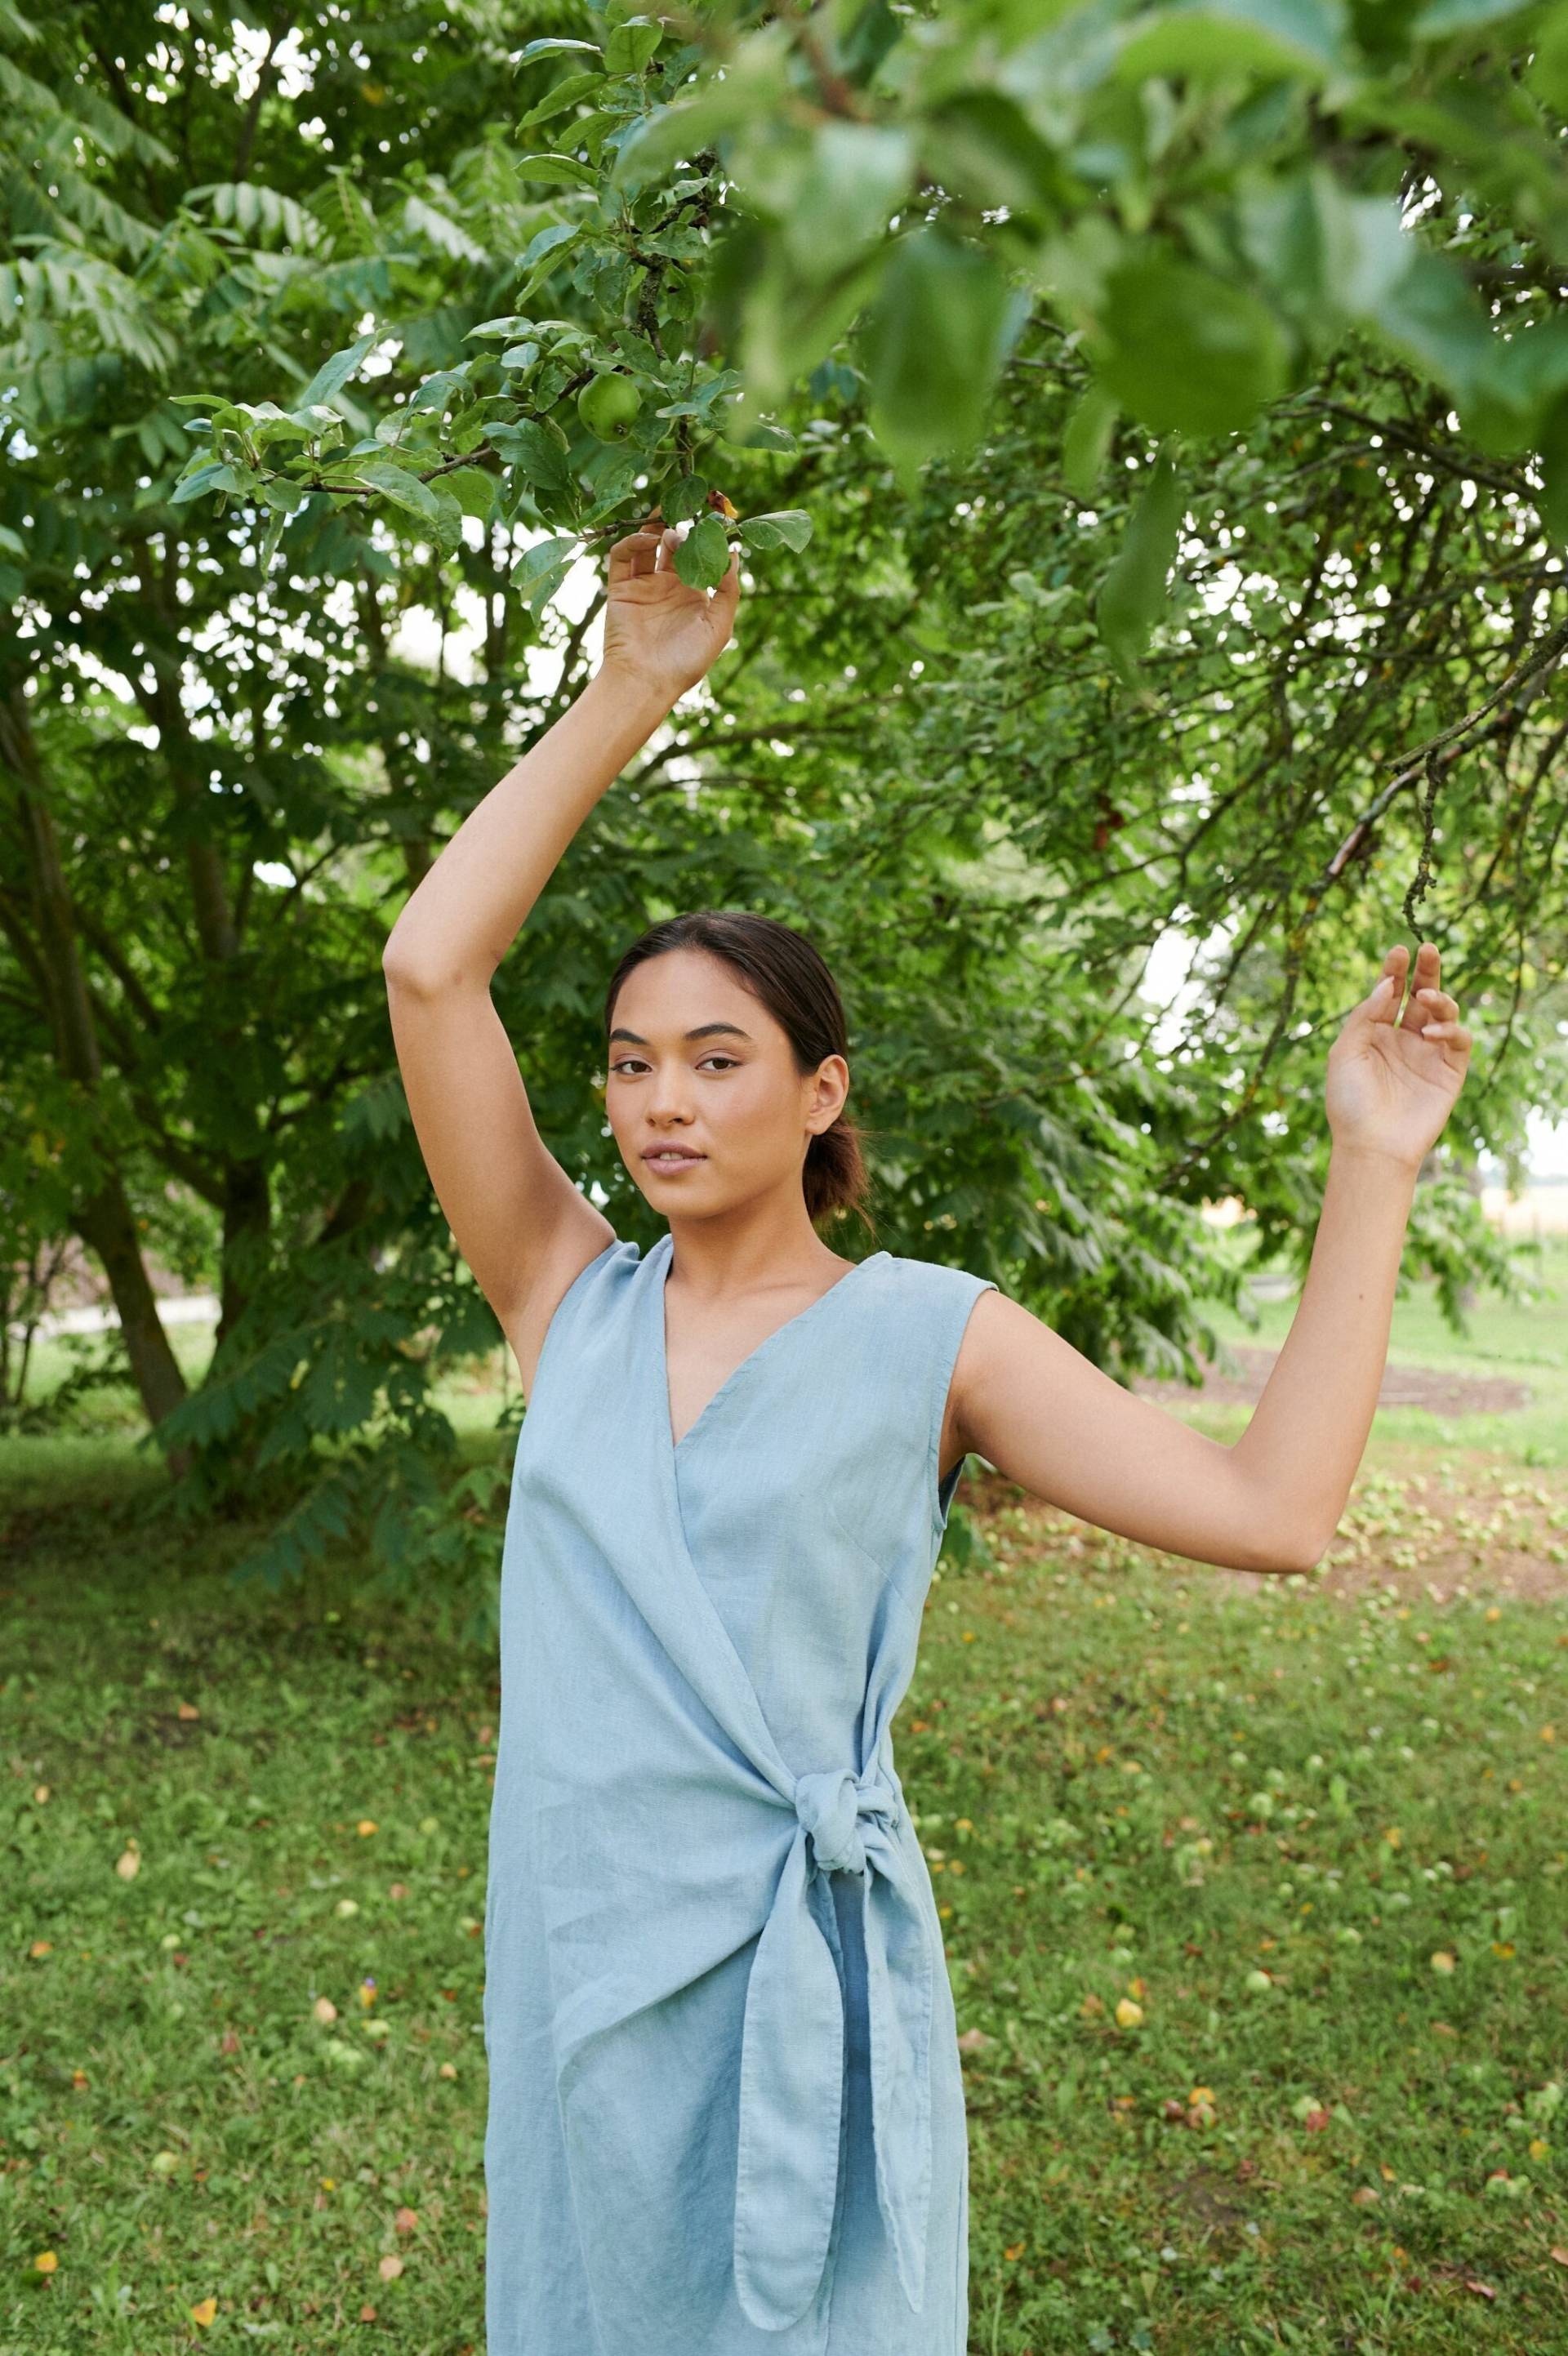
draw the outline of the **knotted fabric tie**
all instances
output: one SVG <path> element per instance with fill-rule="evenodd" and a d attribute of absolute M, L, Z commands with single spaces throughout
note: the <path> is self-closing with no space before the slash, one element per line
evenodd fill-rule
<path fill-rule="evenodd" d="M 752 1964 L 743 2031 L 734 2256 L 738 2301 L 751 2322 L 768 2331 L 787 2329 L 809 2309 L 821 2286 L 837 2201 L 844 2052 L 843 1999 L 835 1956 L 808 1894 L 812 1875 L 842 1871 L 857 1875 L 866 1965 L 873 2118 L 878 2201 L 906 2298 L 916 2313 L 923 2304 L 931 2166 L 929 2046 L 935 1960 L 927 1916 L 895 1836 L 906 1815 L 896 1773 L 876 1766 L 862 1779 L 845 1769 L 799 1776 L 792 1797 L 798 1825 Z"/>

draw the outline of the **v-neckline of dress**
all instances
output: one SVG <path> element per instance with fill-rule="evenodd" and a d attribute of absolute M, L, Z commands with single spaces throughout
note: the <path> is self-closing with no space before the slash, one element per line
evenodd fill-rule
<path fill-rule="evenodd" d="M 664 1254 L 651 1290 L 661 1431 L 668 1462 L 677 1463 L 687 1445 L 726 1395 L 782 1335 L 798 1327 L 865 1269 L 890 1256 L 882 1248 L 856 1263 L 816 1298 L 762 1337 L 717 1387 L 677 1440 L 673 1436 L 665 1320 L 665 1288 L 673 1256 L 673 1236 L 667 1232 L 657 1248 Z"/>

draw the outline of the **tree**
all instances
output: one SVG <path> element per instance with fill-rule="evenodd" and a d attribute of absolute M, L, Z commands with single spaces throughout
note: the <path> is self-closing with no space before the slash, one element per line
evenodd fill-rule
<path fill-rule="evenodd" d="M 1184 240 L 1177 291 L 1289 197 L 1369 226 L 1378 180 L 1440 163 L 1306 101 L 1291 73 L 1091 72 L 1054 132 L 1018 76 L 1039 60 L 1005 10 L 941 10 L 919 31 L 877 11 L 666 25 L 556 12 L 518 69 L 500 17 L 472 10 L 456 59 L 438 9 L 315 16 L 252 39 L 236 109 L 235 52 L 194 29 L 87 8 L 46 46 L 10 22 L 6 399 L 11 461 L 0 519 L 15 623 L 5 647 L 0 1001 L 8 1118 L 0 1179 L 18 1245 L 93 1222 L 146 1408 L 194 1510 L 274 1479 L 286 1511 L 259 1561 L 274 1577 L 366 1526 L 384 1572 L 471 1592 L 492 1564 L 499 1462 L 463 1476 L 427 1383 L 442 1355 L 497 1340 L 493 1319 L 455 1256 L 410 1134 L 385 1023 L 379 952 L 395 909 L 456 819 L 583 683 L 593 615 L 558 598 L 573 558 L 650 502 L 695 522 L 682 561 L 701 579 L 740 536 L 750 573 L 741 644 L 595 816 L 496 981 L 544 1134 L 630 1235 L 647 1211 L 605 1149 L 595 1090 L 601 982 L 630 932 L 673 906 L 763 904 L 819 938 L 845 981 L 889 1240 L 987 1269 L 1113 1371 L 1176 1371 L 1213 1343 L 1203 1304 L 1237 1292 L 1198 1205 L 1233 1189 L 1256 1205 L 1269 1241 L 1308 1243 L 1321 1172 L 1321 1039 L 1361 960 L 1434 911 L 1487 1068 L 1468 1115 L 1476 1141 L 1508 1147 L 1524 1105 L 1562 1090 L 1549 995 L 1563 953 L 1552 684 L 1562 575 L 1530 435 L 1480 452 L 1440 369 L 1358 330 L 1280 326 L 1291 369 L 1240 426 L 1150 418 L 1113 301 L 1090 335 L 1061 256 L 1118 240 L 1115 286 L 1150 237 Z M 1437 273 L 1475 381 L 1520 367 L 1486 304 L 1544 310 L 1549 248 L 1518 235 L 1490 154 L 1486 203 L 1434 178 L 1457 229 Z M 212 1270 L 223 1308 L 214 1364 L 189 1399 L 159 1342 L 140 1255 L 153 1243 Z M 1459 1177 L 1422 1188 L 1415 1231 L 1447 1289 L 1504 1265 Z M 1036 214 L 960 172 L 1045 145 L 1065 156 L 1048 301 L 1027 246 Z M 1210 946 L 1184 1037 L 1155 1040 L 1137 986 L 1152 943 L 1176 922 Z M 950 427 L 927 449 L 908 374 L 924 347 Z M 1466 102 L 1505 102 L 1503 50 L 1466 68 Z M 1141 213 L 1112 125 L 1149 141 Z M 1455 51 L 1425 43 L 1423 90 L 1435 105 Z M 886 160 L 912 142 L 921 217 Z M 977 405 L 960 359 L 995 352 Z M 768 349 L 800 361 L 799 379 L 768 384 Z M 438 654 L 419 659 L 407 626 L 423 613 Z"/>
<path fill-rule="evenodd" d="M 1553 263 L 1568 242 L 1561 113 L 1568 104 L 1568 11 L 1476 0 L 1345 9 L 1324 0 L 1194 0 L 1181 6 L 1038 7 L 1030 0 L 965 0 L 898 16 L 881 0 L 850 0 L 788 14 L 730 1 L 657 16 L 607 0 L 594 32 L 532 38 L 517 54 L 539 91 L 497 156 L 524 187 L 559 192 L 521 255 L 512 312 L 469 329 L 484 348 L 421 379 L 366 434 L 329 403 L 377 340 L 374 326 L 288 405 L 218 400 L 179 494 L 303 499 L 304 488 L 389 499 L 454 546 L 461 497 L 484 501 L 472 460 L 499 461 L 491 513 L 553 528 L 515 568 L 535 610 L 556 591 L 577 538 L 618 526 L 650 493 L 671 521 L 699 519 L 682 556 L 687 578 L 714 584 L 728 559 L 706 478 L 734 434 L 781 446 L 765 414 L 857 323 L 871 424 L 908 491 L 927 457 L 973 449 L 993 387 L 1036 305 L 1089 354 L 1092 369 L 1069 445 L 1076 477 L 1091 481 L 1117 415 L 1203 446 L 1247 427 L 1270 402 L 1312 386 L 1352 332 L 1459 409 L 1463 429 L 1494 456 L 1537 452 L 1542 520 L 1559 541 L 1568 526 L 1568 329 L 1556 313 Z M 1173 550 L 1176 493 L 1161 477 L 1107 584 L 1101 626 L 1123 669 L 1149 633 Z M 811 527 L 738 519 L 741 544 L 758 553 Z"/>

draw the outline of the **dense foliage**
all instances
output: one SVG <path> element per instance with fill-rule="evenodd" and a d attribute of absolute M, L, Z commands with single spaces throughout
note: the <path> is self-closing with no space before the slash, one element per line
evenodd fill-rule
<path fill-rule="evenodd" d="M 880 1241 L 985 1269 L 1112 1370 L 1178 1371 L 1236 1284 L 1197 1206 L 1240 1193 L 1275 1242 L 1308 1248 L 1323 1170 L 1322 1055 L 1391 939 L 1434 937 L 1477 1042 L 1477 1068 L 1414 1218 L 1450 1301 L 1499 1258 L 1463 1179 L 1475 1147 L 1516 1151 L 1523 1107 L 1562 1095 L 1561 489 L 1568 353 L 1553 303 L 1565 222 L 1559 122 L 1568 63 L 1558 12 L 1265 5 L 847 7 L 645 17 L 553 0 L 519 11 L 415 4 L 270 19 L 86 5 L 45 36 L 1 5 L 5 429 L 0 549 L 12 617 L 0 655 L 0 1194 L 16 1266 L 74 1228 L 104 1265 L 139 1393 L 192 1505 L 273 1476 L 297 1501 L 264 1559 L 278 1576 L 366 1522 L 391 1574 L 493 1568 L 495 1467 L 458 1478 L 428 1367 L 497 1337 L 428 1191 L 392 1062 L 379 958 L 388 924 L 456 821 L 584 682 L 599 596 L 572 562 L 655 500 L 684 520 L 689 577 L 713 580 L 737 536 L 748 567 L 736 647 L 595 813 L 496 982 L 545 1135 L 628 1235 L 650 1223 L 607 1142 L 594 1087 L 602 979 L 631 932 L 678 906 L 757 905 L 810 928 L 842 975 L 854 1031 L 855 1099 L 874 1128 Z M 153 1308 L 146 1251 L 220 1290 L 218 1355 L 190 1397 Z M 1157 1028 L 1139 980 L 1173 924 L 1201 946 L 1186 1018 Z"/>

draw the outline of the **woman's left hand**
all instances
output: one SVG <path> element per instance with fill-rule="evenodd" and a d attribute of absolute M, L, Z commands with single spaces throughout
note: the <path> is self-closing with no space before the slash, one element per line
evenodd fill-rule
<path fill-rule="evenodd" d="M 1423 941 L 1417 953 L 1409 1000 L 1400 1012 L 1410 952 L 1402 942 L 1384 959 L 1383 979 L 1348 1016 L 1328 1055 L 1325 1100 L 1335 1145 L 1381 1152 L 1415 1167 L 1436 1141 L 1464 1083 L 1472 1044 L 1471 1033 L 1458 1022 L 1456 1001 L 1440 989 L 1440 955 L 1434 944 Z"/>

